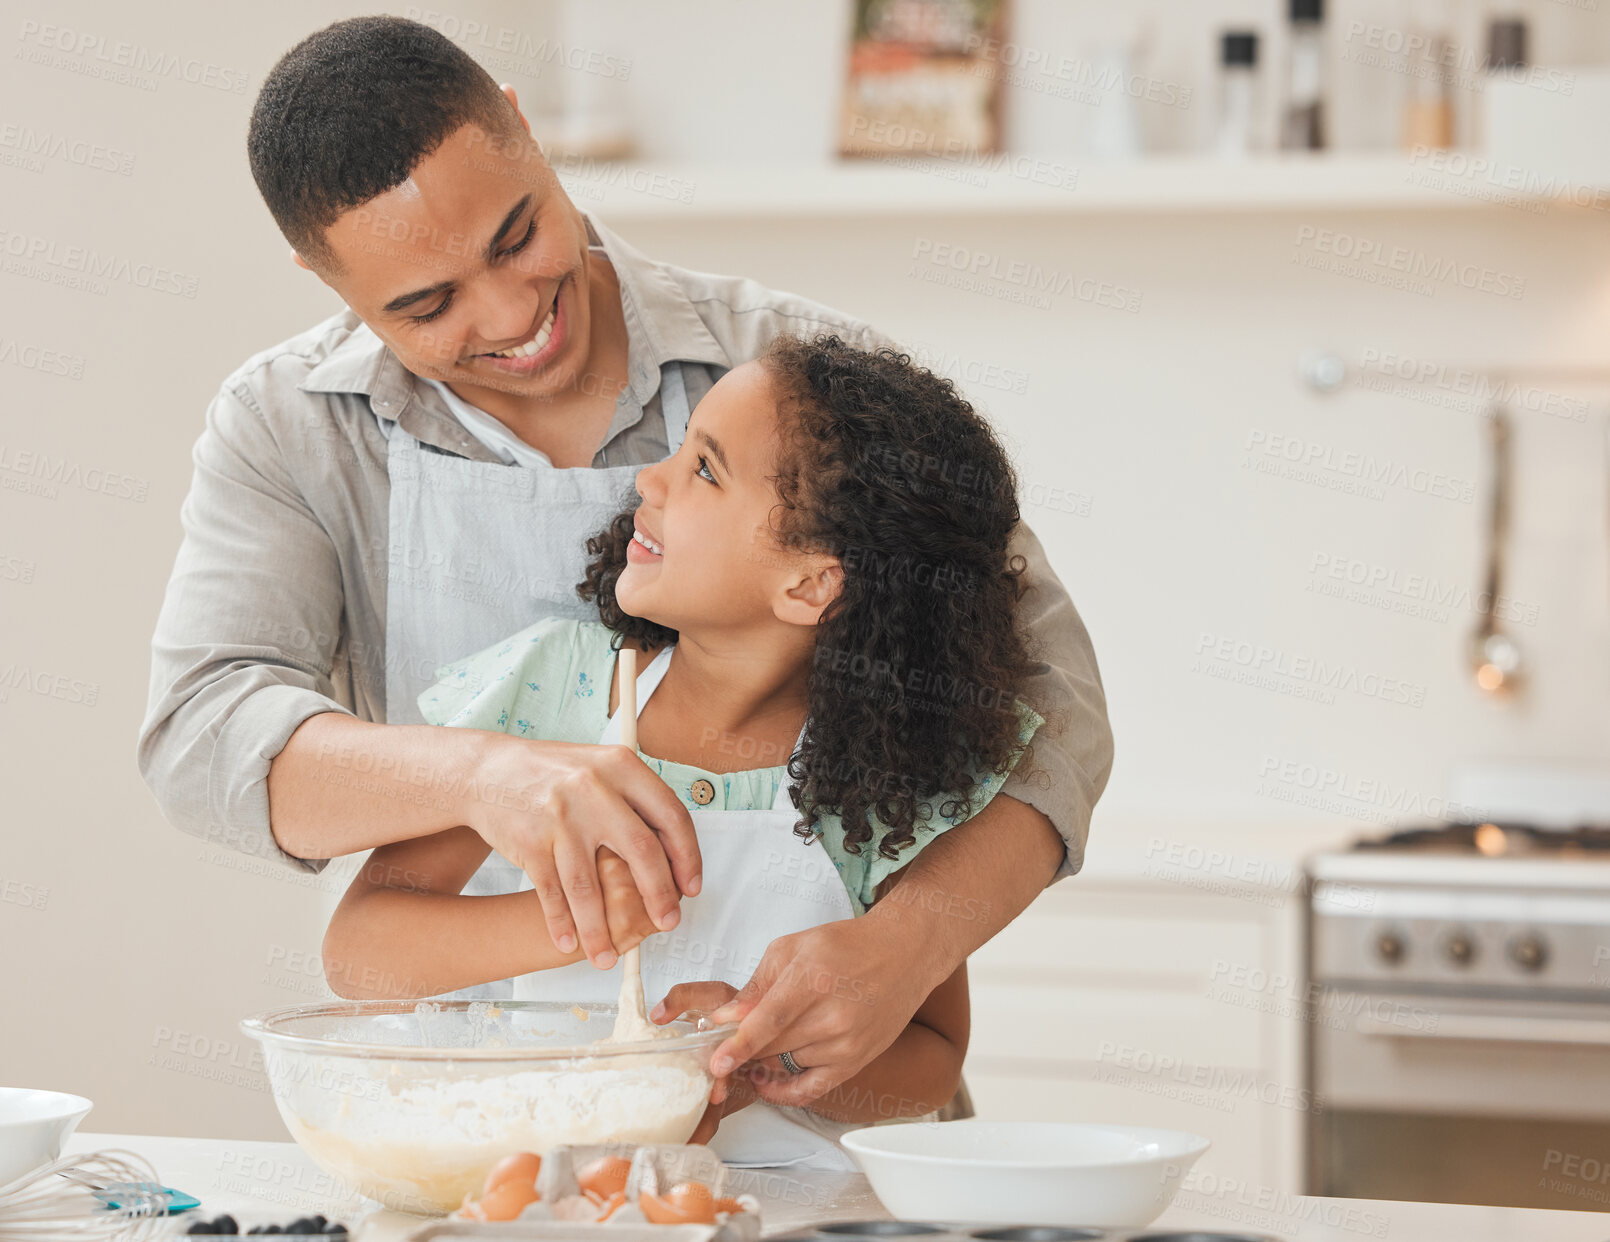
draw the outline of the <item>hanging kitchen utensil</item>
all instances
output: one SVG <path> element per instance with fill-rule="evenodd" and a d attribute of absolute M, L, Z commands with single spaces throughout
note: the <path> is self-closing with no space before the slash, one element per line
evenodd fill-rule
<path fill-rule="evenodd" d="M 1487 412 L 1490 464 L 1485 582 L 1483 592 L 1476 602 L 1481 617 L 1471 637 L 1470 658 L 1477 687 L 1493 695 L 1512 693 L 1519 683 L 1523 659 L 1517 642 L 1499 627 L 1497 607 L 1503 584 L 1511 499 L 1511 430 L 1508 412 L 1497 403 Z"/>

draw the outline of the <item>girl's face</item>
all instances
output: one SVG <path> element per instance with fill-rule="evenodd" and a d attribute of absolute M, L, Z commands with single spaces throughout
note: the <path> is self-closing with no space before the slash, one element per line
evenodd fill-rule
<path fill-rule="evenodd" d="M 637 536 L 627 549 L 627 565 L 616 585 L 616 600 L 626 612 L 676 630 L 742 629 L 774 621 L 813 625 L 836 589 L 837 562 L 831 557 L 783 547 L 772 530 L 771 517 L 778 500 L 773 480 L 779 443 L 776 401 L 770 378 L 761 364 L 751 361 L 727 373 L 698 404 L 677 454 L 638 473 L 635 487 L 643 500 L 635 515 Z"/>

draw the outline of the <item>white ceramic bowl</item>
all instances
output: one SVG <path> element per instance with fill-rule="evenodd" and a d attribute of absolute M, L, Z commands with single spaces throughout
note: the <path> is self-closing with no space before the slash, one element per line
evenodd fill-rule
<path fill-rule="evenodd" d="M 57 1159 L 66 1140 L 92 1107 L 91 1101 L 81 1096 L 52 1091 L 0 1086 L 0 1187 L 5 1185 Z"/>
<path fill-rule="evenodd" d="M 1186 1132 L 1116 1125 L 1042 1122 L 993 1122 L 973 1119 L 944 1123 L 884 1125 L 848 1132 L 840 1140 L 864 1170 L 878 1198 L 893 1215 L 903 1220 L 1124 1228 L 1144 1227 L 1156 1219 L 1170 1204 L 1186 1171 L 1211 1144 L 1206 1138 Z"/>

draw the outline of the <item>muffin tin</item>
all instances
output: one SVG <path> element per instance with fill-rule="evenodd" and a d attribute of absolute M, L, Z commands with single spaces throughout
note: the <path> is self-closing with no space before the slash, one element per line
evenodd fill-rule
<path fill-rule="evenodd" d="M 1074 1228 L 1026 1225 L 965 1226 L 886 1220 L 840 1222 L 816 1226 L 770 1237 L 765 1242 L 851 1242 L 855 1240 L 898 1239 L 919 1242 L 1282 1242 L 1271 1235 L 1240 1232 L 1150 1227 L 1137 1229 Z"/>

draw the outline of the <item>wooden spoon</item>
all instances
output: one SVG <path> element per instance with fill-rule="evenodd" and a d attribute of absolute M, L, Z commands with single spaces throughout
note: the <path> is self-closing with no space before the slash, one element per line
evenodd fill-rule
<path fill-rule="evenodd" d="M 611 1038 L 612 1042 L 634 1042 L 655 1038 L 663 1032 L 647 1019 L 640 959 L 640 947 L 633 947 L 622 955 L 622 976 L 616 1023 Z M 635 649 L 622 647 L 618 657 L 619 689 L 618 716 L 621 722 L 621 742 L 635 753 L 637 749 L 637 701 L 636 697 L 637 653 Z"/>

